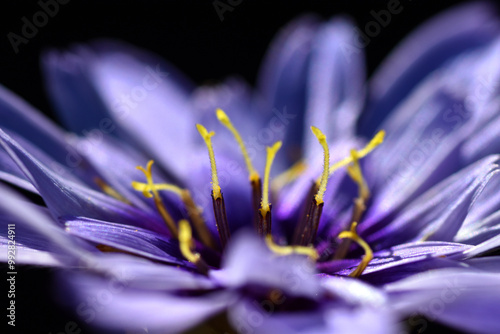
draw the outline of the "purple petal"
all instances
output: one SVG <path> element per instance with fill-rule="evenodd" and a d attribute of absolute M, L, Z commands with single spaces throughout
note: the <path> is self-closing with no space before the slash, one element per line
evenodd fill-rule
<path fill-rule="evenodd" d="M 355 135 L 355 123 L 364 99 L 364 61 L 362 52 L 351 45 L 353 41 L 354 26 L 351 21 L 343 18 L 337 18 L 319 28 L 312 47 L 311 65 L 308 78 L 307 112 L 304 120 L 305 146 L 306 159 L 322 155 L 321 146 L 317 144 L 317 139 L 310 135 L 310 125 L 318 126 L 327 137 L 330 142 L 341 137 L 350 137 Z"/>
<path fill-rule="evenodd" d="M 400 245 L 386 250 L 375 253 L 373 259 L 369 264 L 363 273 L 362 279 L 373 284 L 378 285 L 401 279 L 415 273 L 424 272 L 430 269 L 448 267 L 456 267 L 460 265 L 456 261 L 447 258 L 461 257 L 465 259 L 465 254 L 472 246 L 460 244 L 443 242 L 420 242 Z M 351 264 L 350 268 L 346 266 L 338 267 L 340 270 L 336 272 L 328 272 L 332 274 L 347 275 L 355 269 L 359 263 L 359 260 Z M 324 268 L 329 268 L 325 264 Z M 349 261 L 344 264 L 349 264 Z"/>
<path fill-rule="evenodd" d="M 19 232 L 24 232 L 16 236 L 16 240 L 21 241 L 26 247 L 26 249 L 39 249 L 45 252 L 50 251 L 51 254 L 56 256 L 62 263 L 80 263 L 87 264 L 93 262 L 93 256 L 80 244 L 63 232 L 47 214 L 32 204 L 29 204 L 15 193 L 7 188 L 0 186 L 0 197 L 3 199 L 0 202 L 0 211 L 3 216 L 2 223 L 7 224 L 11 221 L 15 223 Z M 52 264 L 52 258 L 44 254 L 38 254 L 32 251 L 27 260 L 30 261 L 48 261 L 47 264 Z M 1 239 L 5 240 L 5 236 Z"/>
<path fill-rule="evenodd" d="M 76 307 L 76 312 L 81 319 L 87 323 L 106 329 L 112 329 L 130 331 L 139 331 L 145 328 L 152 333 L 173 333 L 182 332 L 201 323 L 208 318 L 222 311 L 234 302 L 234 297 L 225 292 L 216 292 L 200 296 L 177 296 L 156 291 L 140 290 L 128 287 L 128 277 L 107 281 L 91 277 L 77 276 L 68 277 L 67 282 L 73 291 L 76 300 L 71 301 L 69 306 Z"/>
<path fill-rule="evenodd" d="M 322 287 L 335 296 L 339 297 L 349 304 L 357 306 L 367 306 L 375 308 L 383 307 L 387 300 L 387 296 L 379 289 L 362 281 L 348 277 L 342 277 L 328 276 L 321 280 Z"/>
<path fill-rule="evenodd" d="M 258 301 L 242 300 L 229 309 L 229 319 L 233 327 L 241 333 L 251 333 L 255 332 L 264 334 L 279 333 L 291 333 L 295 334 L 304 333 L 318 334 L 335 333 L 360 333 L 364 332 L 375 333 L 398 333 L 394 317 L 384 309 L 368 308 L 370 307 L 349 308 L 342 304 L 325 305 L 321 309 L 314 312 L 272 312 L 266 313 L 260 306 Z M 269 303 L 263 303 L 263 307 L 270 309 Z"/>
<path fill-rule="evenodd" d="M 0 85 L 0 128 L 12 131 L 21 135 L 28 141 L 37 146 L 58 161 L 66 162 L 67 156 L 75 152 L 68 151 L 66 142 L 63 131 L 52 123 L 30 105 L 14 94 Z"/>
<path fill-rule="evenodd" d="M 445 12 L 433 18 L 411 35 L 393 51 L 392 55 L 388 57 L 380 68 L 374 75 L 370 83 L 370 108 L 364 116 L 361 123 L 361 132 L 370 136 L 379 125 L 384 116 L 406 97 L 423 78 L 446 62 L 462 53 L 486 44 L 497 36 L 498 26 L 494 8 L 490 5 L 482 2 L 467 4 Z"/>
<path fill-rule="evenodd" d="M 293 296 L 302 296 L 312 298 L 316 298 L 319 290 L 319 283 L 314 276 L 314 265 L 304 256 L 293 255 L 285 256 L 278 256 L 272 253 L 265 245 L 262 240 L 255 235 L 243 232 L 232 238 L 225 253 L 221 270 L 211 272 L 211 276 L 222 285 L 234 288 L 246 285 L 258 285 L 263 286 L 276 287 Z"/>
<path fill-rule="evenodd" d="M 35 159 L 18 144 L 2 131 L 0 131 L 0 143 L 23 171 L 30 181 L 37 189 L 54 216 L 57 218 L 63 216 L 80 216 L 140 226 L 147 226 L 151 229 L 161 231 L 168 233 L 165 225 L 154 216 L 150 215 L 105 195 L 66 180 L 50 170 Z"/>
<path fill-rule="evenodd" d="M 90 80 L 88 71 L 86 67 L 88 62 L 94 57 L 89 51 L 82 47 L 77 47 L 75 52 L 60 53 L 56 51 L 50 51 L 43 54 L 41 63 L 45 78 L 46 87 L 54 107 L 58 114 L 62 123 L 72 132 L 82 135 L 102 126 L 106 120 L 110 121 L 107 108 Z"/>
<path fill-rule="evenodd" d="M 114 247 L 121 250 L 151 259 L 164 261 L 168 263 L 179 264 L 189 267 L 193 267 L 193 265 L 184 259 L 179 249 L 179 244 L 175 239 L 150 231 L 139 228 L 90 219 L 82 218 L 65 218 L 66 233 L 67 232 L 95 243 Z"/>
<path fill-rule="evenodd" d="M 263 108 L 287 115 L 286 122 L 286 137 L 283 141 L 284 145 L 282 151 L 286 152 L 287 156 L 292 155 L 291 163 L 297 155 L 294 149 L 302 144 L 302 137 L 304 114 L 306 105 L 307 81 L 311 47 L 317 25 L 315 17 L 303 17 L 287 25 L 278 35 L 270 47 L 260 70 L 258 84 L 258 92 L 263 95 Z"/>
<path fill-rule="evenodd" d="M 378 243 L 377 247 L 381 248 L 408 240 L 418 240 L 425 237 L 431 240 L 438 240 L 451 241 L 461 226 L 473 202 L 491 176 L 496 172 L 497 165 L 495 163 L 499 157 L 491 155 L 446 179 L 422 195 L 416 200 L 398 216 L 391 221 L 383 228 L 379 228 L 374 234 L 367 234 L 367 241 L 371 243 Z M 360 227 L 360 232 L 375 228 L 371 226 L 371 222 L 365 222 Z M 383 202 L 390 207 L 393 197 L 387 197 Z M 381 210 L 382 206 L 377 209 Z"/>
<path fill-rule="evenodd" d="M 401 313 L 414 315 L 422 314 L 431 320 L 437 320 L 459 329 L 477 333 L 497 333 L 500 329 L 500 323 L 497 319 L 500 315 L 500 275 L 475 271 L 467 269 L 448 269 L 431 271 L 427 273 L 418 275 L 387 285 L 384 289 L 392 296 L 390 303 L 394 309 Z"/>
<path fill-rule="evenodd" d="M 165 64 L 162 60 L 131 47 L 102 43 L 97 48 L 96 58 L 89 64 L 90 77 L 92 81 L 111 114 L 113 121 L 125 130 L 134 140 L 172 173 L 175 177 L 183 178 L 188 176 L 190 163 L 195 160 L 194 149 L 203 144 L 195 140 L 200 137 L 196 132 L 195 125 L 196 121 L 189 99 L 189 91 L 184 88 L 178 74 L 171 66 Z"/>

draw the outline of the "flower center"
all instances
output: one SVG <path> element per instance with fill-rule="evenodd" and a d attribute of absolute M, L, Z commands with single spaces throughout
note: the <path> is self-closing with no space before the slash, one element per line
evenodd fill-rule
<path fill-rule="evenodd" d="M 358 186 L 358 197 L 354 199 L 353 211 L 349 230 L 341 232 L 337 237 L 343 240 L 332 258 L 325 260 L 332 260 L 344 258 L 351 246 L 352 241 L 356 242 L 365 252 L 360 264 L 349 276 L 358 277 L 363 272 L 374 255 L 369 246 L 356 232 L 356 228 L 365 210 L 370 194 L 359 164 L 359 159 L 363 158 L 383 142 L 385 131 L 378 132 L 368 144 L 358 151 L 352 149 L 349 156 L 331 165 L 327 138 L 321 130 L 313 126 L 311 128 L 323 150 L 323 169 L 321 175 L 312 184 L 306 202 L 304 214 L 296 227 L 291 245 L 280 245 L 275 243 L 271 234 L 272 219 L 271 214 L 272 206 L 269 200 L 270 186 L 270 170 L 275 157 L 282 145 L 280 141 L 267 148 L 267 156 L 263 182 L 253 165 L 241 136 L 226 113 L 218 108 L 215 113 L 218 119 L 233 135 L 240 148 L 248 171 L 251 188 L 255 227 L 258 234 L 265 238 L 266 243 L 270 250 L 277 255 L 286 255 L 294 253 L 308 256 L 315 261 L 320 258 L 314 246 L 324 204 L 324 199 L 329 177 L 340 168 L 347 167 L 347 173 Z M 200 210 L 195 204 L 188 190 L 169 184 L 154 184 L 152 176 L 152 159 L 145 168 L 137 166 L 146 175 L 146 183 L 132 182 L 133 189 L 141 191 L 145 197 L 153 198 L 157 209 L 165 222 L 173 237 L 178 238 L 180 251 L 185 258 L 196 265 L 200 272 L 206 274 L 209 267 L 197 252 L 191 230 L 194 228 L 201 243 L 216 250 L 215 243 L 206 225 Z M 212 188 L 211 193 L 214 215 L 222 252 L 230 238 L 230 233 L 222 190 L 219 184 L 214 150 L 211 139 L 216 133 L 208 130 L 200 123 L 196 126 L 207 147 L 211 169 Z M 160 189 L 172 192 L 180 197 L 188 211 L 189 220 L 180 220 L 177 226 L 159 196 Z M 276 178 L 271 187 L 273 191 L 277 191 L 300 176 L 307 168 L 305 161 L 300 161 Z"/>

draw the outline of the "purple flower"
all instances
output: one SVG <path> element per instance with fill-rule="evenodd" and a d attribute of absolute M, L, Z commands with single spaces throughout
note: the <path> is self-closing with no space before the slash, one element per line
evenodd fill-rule
<path fill-rule="evenodd" d="M 69 293 L 68 304 L 82 320 L 101 329 L 146 330 L 150 333 L 179 332 L 188 330 L 250 333 L 397 332 L 406 318 L 409 325 L 424 331 L 427 318 L 467 331 L 491 333 L 499 332 L 500 260 L 497 256 L 480 257 L 500 246 L 499 217 L 498 139 L 500 24 L 486 4 L 462 6 L 433 19 L 406 39 L 366 84 L 364 76 L 362 52 L 350 20 L 340 17 L 323 24 L 313 17 L 303 17 L 283 29 L 267 55 L 255 93 L 242 80 L 230 79 L 220 85 L 198 88 L 168 63 L 145 52 L 117 42 L 97 42 L 65 52 L 49 51 L 42 60 L 53 105 L 72 135 L 63 131 L 5 88 L 0 88 L 0 179 L 41 197 L 46 206 L 40 208 L 2 186 L 0 212 L 4 224 L 17 224 L 17 262 L 62 267 L 61 290 Z M 2 246 L 9 246 L 9 235 L 2 235 Z"/>

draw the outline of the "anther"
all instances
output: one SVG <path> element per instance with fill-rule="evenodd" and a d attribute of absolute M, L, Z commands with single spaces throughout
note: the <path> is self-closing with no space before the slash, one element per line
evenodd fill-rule
<path fill-rule="evenodd" d="M 269 192 L 270 172 L 272 164 L 276 155 L 278 151 L 282 146 L 282 142 L 278 141 L 271 146 L 266 148 L 267 155 L 266 162 L 262 195 L 261 207 L 259 211 L 260 213 L 260 219 L 258 227 L 258 231 L 260 235 L 267 235 L 271 233 L 271 205 L 269 201 Z"/>
<path fill-rule="evenodd" d="M 373 258 L 373 253 L 370 247 L 356 232 L 357 222 L 353 222 L 349 231 L 344 231 L 339 234 L 338 238 L 343 239 L 349 239 L 354 241 L 360 245 L 364 249 L 365 253 L 360 263 L 355 270 L 350 273 L 349 276 L 354 277 L 359 277 L 367 267 L 369 263 Z"/>
<path fill-rule="evenodd" d="M 222 249 L 224 249 L 230 237 L 229 225 L 228 225 L 224 201 L 219 184 L 218 179 L 214 153 L 211 138 L 215 133 L 212 131 L 208 132 L 204 126 L 197 124 L 197 129 L 204 140 L 208 150 L 211 167 L 212 183 L 212 189 L 211 193 L 216 224 L 220 239 Z"/>
<path fill-rule="evenodd" d="M 145 170 L 142 166 L 137 166 L 136 168 L 142 171 L 145 175 L 148 183 L 144 186 L 141 186 L 145 184 L 136 182 L 132 182 L 132 186 L 138 191 L 142 191 L 144 196 L 148 198 L 153 197 L 156 207 L 166 224 L 172 235 L 177 238 L 178 236 L 178 231 L 175 223 L 165 207 L 158 192 L 158 190 L 153 182 L 151 168 L 154 161 L 150 159 Z"/>
<path fill-rule="evenodd" d="M 209 268 L 208 266 L 201 257 L 201 255 L 192 251 L 194 244 L 192 237 L 192 231 L 188 221 L 184 220 L 179 220 L 179 247 L 182 254 L 187 260 L 196 265 L 200 272 L 204 274 L 207 274 Z"/>

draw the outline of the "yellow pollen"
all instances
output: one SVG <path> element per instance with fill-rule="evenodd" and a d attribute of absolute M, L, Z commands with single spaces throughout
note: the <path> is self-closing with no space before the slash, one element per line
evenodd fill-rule
<path fill-rule="evenodd" d="M 189 261 L 196 264 L 200 259 L 200 254 L 192 251 L 194 244 L 192 237 L 192 230 L 190 225 L 187 220 L 179 220 L 179 244 L 180 250 L 183 256 Z"/>
<path fill-rule="evenodd" d="M 267 156 L 266 161 L 264 179 L 262 196 L 261 207 L 261 211 L 262 217 L 266 217 L 267 212 L 271 211 L 270 210 L 269 195 L 269 183 L 271 166 L 278 150 L 282 147 L 282 141 L 278 141 L 271 146 L 266 148 L 267 152 Z"/>
<path fill-rule="evenodd" d="M 215 131 L 208 132 L 204 126 L 200 124 L 196 124 L 197 129 L 204 140 L 206 144 L 208 150 L 211 167 L 212 182 L 212 186 L 214 199 L 218 199 L 222 197 L 221 194 L 221 190 L 218 179 L 215 158 L 213 148 L 211 140 L 211 137 L 215 135 Z"/>
<path fill-rule="evenodd" d="M 275 253 L 279 255 L 289 255 L 294 253 L 296 254 L 305 255 L 309 257 L 314 260 L 318 260 L 319 256 L 315 248 L 308 246 L 283 246 L 277 245 L 273 240 L 271 234 L 265 236 L 266 243 L 269 249 Z"/>
<path fill-rule="evenodd" d="M 258 173 L 253 166 L 247 150 L 245 145 L 239 133 L 230 120 L 226 113 L 221 109 L 216 109 L 216 115 L 221 124 L 223 124 L 226 128 L 230 130 L 239 145 L 245 161 L 249 174 L 250 181 L 257 181 L 260 177 Z"/>
<path fill-rule="evenodd" d="M 177 237 L 178 233 L 177 228 L 173 220 L 164 205 L 158 192 L 163 184 L 155 185 L 152 176 L 152 166 L 154 162 L 153 160 L 149 160 L 146 169 L 141 166 L 137 166 L 136 168 L 144 173 L 146 177 L 147 182 L 146 184 L 138 182 L 133 181 L 132 186 L 135 190 L 142 191 L 143 195 L 148 198 L 153 197 L 157 209 L 167 225 L 172 234 Z M 174 187 L 176 186 L 168 185 Z"/>
<path fill-rule="evenodd" d="M 297 178 L 306 170 L 307 166 L 303 160 L 299 160 L 293 165 L 291 167 L 274 178 L 271 184 L 271 187 L 274 192 L 276 192 Z"/>
<path fill-rule="evenodd" d="M 357 152 L 357 157 L 360 159 L 364 157 L 372 151 L 383 142 L 385 135 L 385 130 L 380 130 L 365 147 Z M 352 162 L 352 155 L 337 162 L 330 166 L 329 173 L 331 175 L 337 170 L 342 167 L 346 166 Z"/>
<path fill-rule="evenodd" d="M 351 150 L 351 156 L 353 164 L 347 166 L 347 171 L 352 180 L 358 185 L 359 193 L 359 197 L 365 200 L 369 198 L 370 194 L 369 190 L 363 177 L 361 169 L 359 163 L 358 154 L 359 154 L 356 150 Z"/>
<path fill-rule="evenodd" d="M 326 140 L 326 136 L 322 132 L 322 131 L 315 127 L 311 125 L 311 129 L 313 133 L 317 138 L 319 142 L 323 148 L 324 154 L 324 162 L 323 171 L 321 177 L 317 194 L 315 195 L 316 203 L 320 204 L 324 202 L 323 199 L 327 184 L 329 175 L 329 160 L 330 158 L 328 145 Z"/>
<path fill-rule="evenodd" d="M 344 231 L 339 234 L 338 238 L 342 239 L 347 238 L 352 240 L 359 244 L 365 252 L 365 254 L 357 268 L 352 272 L 351 272 L 349 276 L 354 277 L 359 277 L 366 268 L 371 260 L 373 259 L 373 253 L 370 247 L 356 232 L 357 222 L 353 222 L 350 231 Z"/>

